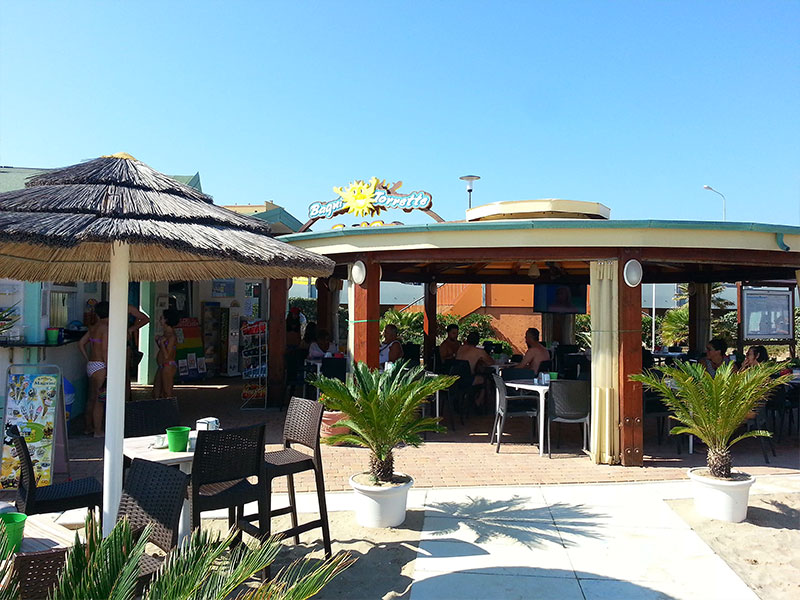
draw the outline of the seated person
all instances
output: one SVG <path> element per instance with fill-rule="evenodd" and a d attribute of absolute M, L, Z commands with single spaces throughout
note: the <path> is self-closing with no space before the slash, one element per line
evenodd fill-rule
<path fill-rule="evenodd" d="M 444 341 L 439 345 L 439 353 L 442 361 L 451 360 L 455 358 L 458 351 L 461 346 L 461 342 L 458 340 L 459 328 L 458 324 L 451 324 L 447 326 L 446 331 L 447 335 Z"/>
<path fill-rule="evenodd" d="M 463 360 L 469 362 L 471 372 L 474 376 L 473 383 L 474 386 L 482 386 L 475 403 L 479 406 L 483 405 L 485 392 L 484 386 L 485 378 L 480 374 L 481 368 L 495 364 L 495 361 L 481 348 L 476 348 L 481 335 L 476 331 L 471 331 L 467 336 L 465 342 L 459 349 L 456 355 L 456 360 Z"/>
<path fill-rule="evenodd" d="M 550 360 L 550 355 L 548 350 L 539 342 L 540 334 L 538 329 L 534 328 L 529 328 L 526 332 L 525 339 L 528 349 L 524 355 L 521 362 L 516 368 L 523 368 L 530 369 L 538 374 L 541 363 Z"/>
<path fill-rule="evenodd" d="M 300 345 L 301 348 L 308 351 L 313 343 L 318 340 L 318 334 L 316 322 L 310 321 L 306 325 Z"/>
<path fill-rule="evenodd" d="M 320 329 L 317 333 L 317 339 L 309 345 L 308 359 L 317 360 L 323 358 L 326 353 L 332 353 L 336 352 L 335 346 L 332 342 L 328 330 Z"/>
<path fill-rule="evenodd" d="M 380 346 L 379 353 L 379 363 L 382 368 L 388 363 L 392 363 L 402 358 L 403 354 L 402 344 L 398 338 L 398 329 L 394 324 L 389 324 L 384 327 L 383 335 L 384 343 Z"/>
<path fill-rule="evenodd" d="M 727 348 L 727 344 L 722 338 L 714 338 L 707 343 L 706 350 L 706 357 L 702 359 L 702 363 L 711 376 L 714 377 L 718 368 L 730 358 L 726 354 Z"/>
<path fill-rule="evenodd" d="M 744 359 L 741 369 L 746 369 L 752 366 L 765 363 L 769 361 L 768 353 L 765 347 L 761 345 L 754 345 L 749 348 Z"/>

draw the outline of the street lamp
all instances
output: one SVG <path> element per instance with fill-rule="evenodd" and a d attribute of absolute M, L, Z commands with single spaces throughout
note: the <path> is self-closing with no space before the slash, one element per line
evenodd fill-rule
<path fill-rule="evenodd" d="M 723 200 L 723 221 L 726 221 L 726 199 L 724 195 L 720 192 L 708 185 L 703 185 L 703 189 L 714 192 L 715 193 L 721 196 Z"/>
<path fill-rule="evenodd" d="M 461 176 L 460 179 L 467 182 L 467 186 L 466 189 L 468 193 L 469 201 L 469 207 L 471 210 L 471 196 L 473 189 L 473 182 L 480 179 L 480 176 L 470 175 Z"/>

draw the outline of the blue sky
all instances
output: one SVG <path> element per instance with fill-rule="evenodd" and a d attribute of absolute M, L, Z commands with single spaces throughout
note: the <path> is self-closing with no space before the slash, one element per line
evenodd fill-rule
<path fill-rule="evenodd" d="M 333 199 L 332 187 L 373 176 L 405 182 L 402 190 L 425 189 L 433 194 L 435 209 L 447 219 L 463 219 L 467 199 L 461 175 L 477 173 L 473 203 L 553 197 L 600 202 L 612 208 L 613 219 L 721 219 L 721 198 L 701 188 L 709 183 L 728 197 L 728 220 L 799 224 L 800 212 L 800 1 L 704 2 L 603 1 L 455 2 L 79 2 L 0 2 L 0 165 L 54 167 L 124 150 L 166 174 L 201 174 L 204 190 L 222 204 L 276 201 L 304 221 L 308 203 Z M 425 222 L 424 215 L 402 215 L 404 222 Z"/>

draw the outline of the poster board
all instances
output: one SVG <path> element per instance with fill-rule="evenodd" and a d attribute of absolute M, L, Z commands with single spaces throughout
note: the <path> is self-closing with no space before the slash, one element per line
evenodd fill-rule
<path fill-rule="evenodd" d="M 7 425 L 16 425 L 26 438 L 39 487 L 55 483 L 56 475 L 69 475 L 66 423 L 64 407 L 63 380 L 60 368 L 56 365 L 36 364 L 12 364 L 6 369 L 7 393 L 3 423 L 3 432 Z M 2 465 L 0 475 L 0 486 L 4 489 L 15 489 L 18 483 L 19 471 L 19 461 L 12 454 L 10 445 L 2 444 Z"/>
<path fill-rule="evenodd" d="M 183 381 L 191 381 L 205 378 L 206 372 L 202 330 L 198 318 L 182 318 L 174 329 L 177 341 L 176 358 L 178 365 L 178 380 Z"/>
<path fill-rule="evenodd" d="M 742 291 L 742 338 L 747 341 L 775 340 L 781 341 L 794 339 L 793 296 L 793 289 L 745 287 Z"/>

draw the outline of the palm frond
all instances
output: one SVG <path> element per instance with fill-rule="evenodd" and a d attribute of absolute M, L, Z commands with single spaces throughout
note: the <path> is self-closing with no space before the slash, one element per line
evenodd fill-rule
<path fill-rule="evenodd" d="M 308 559 L 303 559 L 296 561 L 281 571 L 271 580 L 254 589 L 249 590 L 242 595 L 238 596 L 236 600 L 305 600 L 314 596 L 335 577 L 355 563 L 356 559 L 347 553 L 341 553 L 321 563 Z"/>
<path fill-rule="evenodd" d="M 0 526 L 0 600 L 17 600 L 19 597 L 19 582 L 14 573 L 13 564 L 14 560 L 11 545 L 8 539 L 5 527 Z"/>
<path fill-rule="evenodd" d="M 409 362 L 400 361 L 387 371 L 371 370 L 363 363 L 358 363 L 353 366 L 352 376 L 347 383 L 319 376 L 310 381 L 320 390 L 327 409 L 342 411 L 348 416 L 338 423 L 351 429 L 349 433 L 326 438 L 328 443 L 344 442 L 369 448 L 378 459 L 385 460 L 394 448 L 401 443 L 416 446 L 422 443 L 421 433 L 432 431 L 443 431 L 438 418 L 422 418 L 421 406 L 437 392 L 448 388 L 458 379 L 453 376 L 428 377 L 420 366 L 411 367 Z"/>
<path fill-rule="evenodd" d="M 76 600 L 82 598 L 106 598 L 116 600 L 130 600 L 134 596 L 139 570 L 139 561 L 145 550 L 151 531 L 151 526 L 146 526 L 138 540 L 134 539 L 128 520 L 124 519 L 118 522 L 107 537 L 103 539 L 100 525 L 91 511 L 86 518 L 86 543 L 81 542 L 76 533 L 76 543 L 68 550 L 65 566 L 60 575 L 58 583 L 50 596 L 51 600 Z"/>

